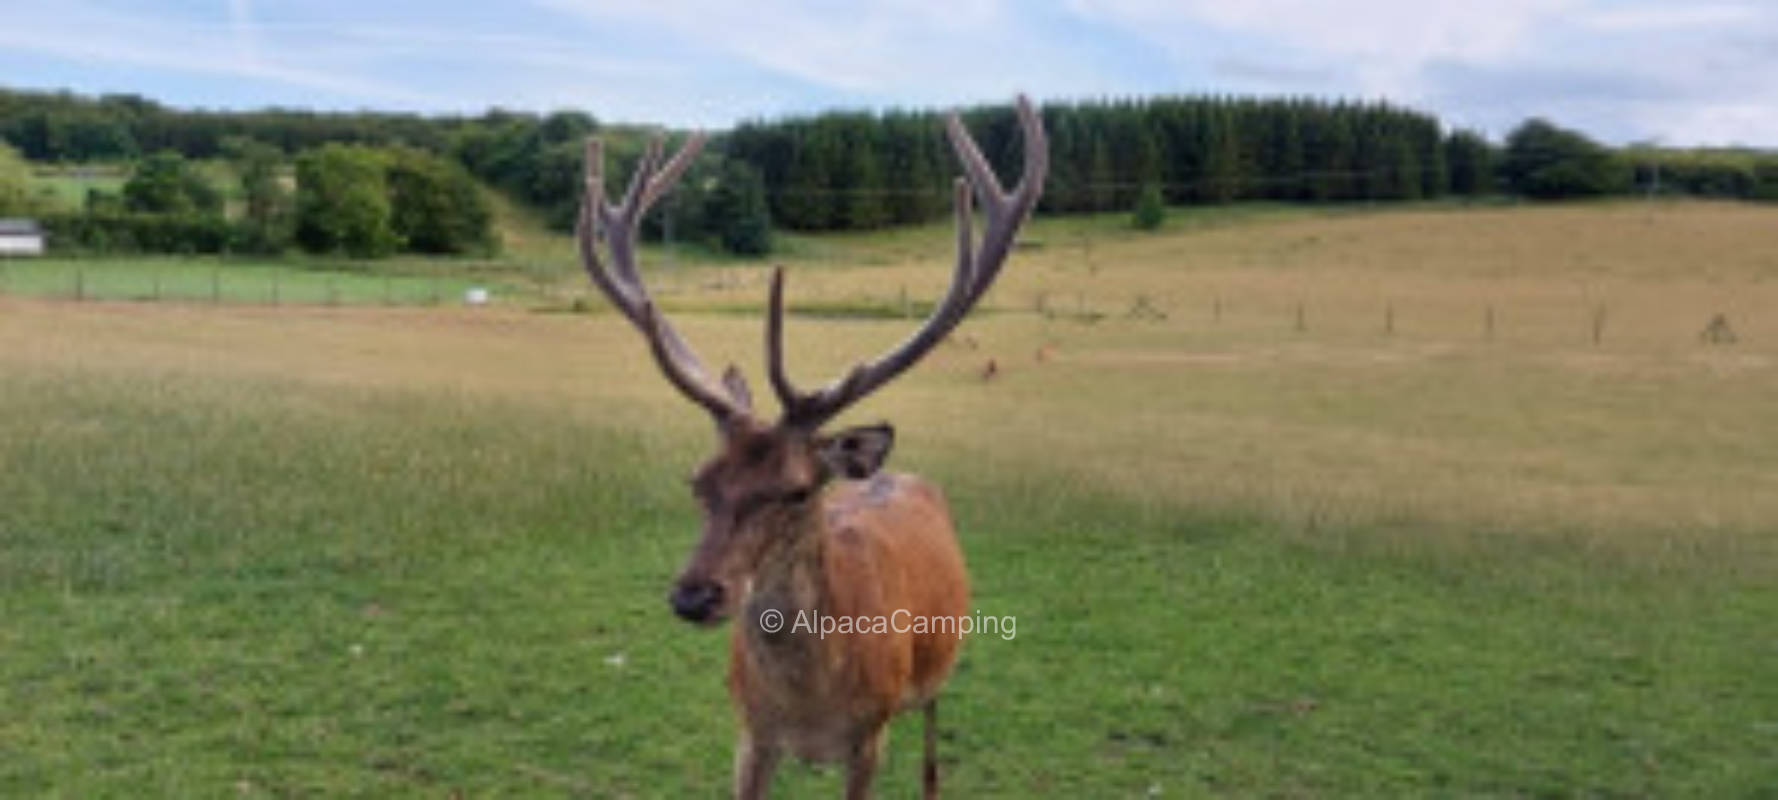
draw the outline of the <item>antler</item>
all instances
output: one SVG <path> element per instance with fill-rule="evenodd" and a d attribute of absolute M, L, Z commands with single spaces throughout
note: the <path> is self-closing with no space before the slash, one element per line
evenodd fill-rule
<path fill-rule="evenodd" d="M 658 137 L 650 142 L 619 205 L 613 206 L 605 199 L 601 140 L 589 137 L 585 153 L 585 189 L 578 219 L 577 236 L 583 267 L 604 294 L 646 338 L 657 363 L 673 385 L 721 421 L 745 410 L 740 400 L 712 387 L 703 364 L 660 312 L 640 279 L 635 259 L 635 239 L 639 222 L 651 206 L 670 190 L 695 158 L 704 143 L 703 134 L 694 134 L 664 166 L 660 164 L 662 144 Z M 604 240 L 616 270 L 608 270 L 601 260 L 596 241 Z"/>
<path fill-rule="evenodd" d="M 857 364 L 842 378 L 812 393 L 799 392 L 787 377 L 783 355 L 783 269 L 773 271 L 767 325 L 768 372 L 774 390 L 783 406 L 782 425 L 813 429 L 902 373 L 944 339 L 959 323 L 995 280 L 1008 254 L 1016 234 L 1041 195 L 1047 169 L 1048 149 L 1041 121 L 1026 97 L 1020 96 L 1015 107 L 1024 139 L 1024 163 L 1021 177 L 1011 193 L 1005 191 L 955 113 L 946 119 L 946 131 L 967 176 L 956 179 L 954 190 L 957 227 L 957 260 L 950 287 L 937 307 L 919 329 L 892 350 L 873 361 Z M 971 193 L 987 220 L 979 245 L 972 238 Z"/>

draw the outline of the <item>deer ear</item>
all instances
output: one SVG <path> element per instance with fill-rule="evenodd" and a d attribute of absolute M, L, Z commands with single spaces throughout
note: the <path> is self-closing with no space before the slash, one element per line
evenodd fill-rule
<path fill-rule="evenodd" d="M 894 428 L 886 423 L 845 429 L 818 442 L 821 459 L 832 474 L 855 480 L 867 478 L 876 473 L 886 460 L 894 444 Z"/>
<path fill-rule="evenodd" d="M 746 381 L 739 369 L 732 364 L 727 367 L 722 376 L 722 383 L 729 396 L 740 409 L 745 412 L 752 412 L 752 402 L 751 393 Z"/>

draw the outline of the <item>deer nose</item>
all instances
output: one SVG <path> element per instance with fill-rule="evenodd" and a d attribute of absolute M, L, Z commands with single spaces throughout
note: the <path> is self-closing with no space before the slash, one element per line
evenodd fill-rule
<path fill-rule="evenodd" d="M 721 584 L 707 580 L 687 580 L 679 582 L 670 594 L 669 600 L 675 614 L 688 621 L 701 623 L 711 621 L 720 607 L 724 593 Z"/>

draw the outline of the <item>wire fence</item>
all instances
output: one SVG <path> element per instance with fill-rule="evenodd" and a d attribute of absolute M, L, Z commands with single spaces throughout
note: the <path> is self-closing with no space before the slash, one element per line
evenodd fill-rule
<path fill-rule="evenodd" d="M 1048 230 L 1050 260 L 1072 272 L 1052 287 L 1024 280 L 1018 299 L 1000 291 L 991 313 L 1028 314 L 1056 325 L 1262 331 L 1307 338 L 1337 334 L 1402 339 L 1521 341 L 1531 338 L 1602 346 L 1646 338 L 1657 328 L 1661 339 L 1713 346 L 1757 346 L 1778 339 L 1756 307 L 1698 307 L 1651 315 L 1645 305 L 1616 307 L 1608 300 L 1541 301 L 1535 311 L 1506 300 L 1444 299 L 1433 309 L 1419 299 L 1386 296 L 1357 297 L 1350 290 L 1319 294 L 1324 284 L 1274 285 L 1244 294 L 1165 289 L 1145 292 L 1112 276 L 1117 266 L 1102 248 L 1130 238 L 1123 225 L 1102 217 L 1068 221 Z M 0 258 L 0 297 L 28 297 L 73 302 L 162 302 L 202 305 L 435 307 L 492 302 L 544 310 L 593 311 L 604 309 L 564 247 L 560 257 L 529 263 L 514 257 L 480 266 L 415 260 L 394 266 L 292 261 L 244 264 L 211 257 Z M 644 256 L 658 268 L 649 278 L 657 294 L 673 305 L 756 312 L 763 302 L 758 269 L 730 269 L 701 255 L 686 259 L 678 246 L 670 242 Z M 799 279 L 794 313 L 835 318 L 918 318 L 931 308 L 933 299 L 908 286 L 839 277 L 826 289 L 820 268 Z M 928 257 L 937 233 L 894 231 L 856 251 L 844 238 L 807 237 L 797 242 L 796 262 L 855 266 Z M 1244 217 L 1251 206 L 1225 206 L 1182 213 L 1203 215 L 1186 224 Z"/>
<path fill-rule="evenodd" d="M 1182 290 L 1163 295 L 1127 289 L 1108 279 L 1101 288 L 1040 288 L 1020 298 L 1003 291 L 985 311 L 995 315 L 1025 315 L 1062 330 L 1158 328 L 1176 330 L 1268 332 L 1290 337 L 1369 336 L 1384 340 L 1552 341 L 1601 347 L 1619 340 L 1690 342 L 1706 346 L 1756 345 L 1765 340 L 1761 319 L 1744 308 L 1735 313 L 1703 307 L 1647 313 L 1646 303 L 1623 311 L 1604 301 L 1578 299 L 1526 301 L 1515 307 L 1496 301 L 1443 298 L 1434 301 L 1360 296 L 1348 291 L 1317 299 L 1314 287 L 1243 289 L 1233 292 Z M 573 273 L 536 275 L 533 280 L 483 281 L 463 276 L 380 275 L 364 272 L 333 272 L 287 267 L 245 267 L 195 263 L 171 264 L 0 259 L 0 295 L 79 303 L 115 302 L 176 303 L 195 305 L 432 307 L 500 303 L 538 310 L 599 311 L 605 303 Z M 790 314 L 835 319 L 920 319 L 930 312 L 935 300 L 908 286 L 849 281 L 831 283 L 812 275 L 799 286 Z M 759 269 L 704 269 L 657 275 L 653 292 L 676 307 L 719 312 L 758 311 L 762 302 Z"/>
<path fill-rule="evenodd" d="M 157 302 L 218 305 L 319 306 L 373 305 L 388 306 L 436 306 L 473 301 L 494 291 L 489 283 L 456 276 L 381 275 L 367 272 L 328 271 L 279 266 L 241 266 L 192 262 L 161 264 L 150 258 L 134 264 L 127 260 L 30 260 L 0 258 L 0 295 L 77 302 Z"/>

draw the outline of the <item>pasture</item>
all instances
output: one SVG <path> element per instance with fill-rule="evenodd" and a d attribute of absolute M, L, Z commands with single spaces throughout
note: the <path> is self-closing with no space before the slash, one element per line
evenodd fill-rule
<path fill-rule="evenodd" d="M 441 269 L 417 258 L 384 266 L 376 274 L 343 262 L 295 262 L 272 258 L 230 258 L 226 263 L 216 258 L 167 256 L 111 257 L 97 258 L 53 258 L 0 262 L 0 294 L 74 301 L 122 301 L 269 305 L 436 305 L 461 302 L 467 288 L 481 286 L 502 294 L 510 285 L 505 279 L 458 268 Z"/>
<path fill-rule="evenodd" d="M 1121 233 L 1122 218 L 1040 220 L 963 334 L 849 417 L 893 420 L 901 433 L 891 466 L 931 476 L 948 488 L 983 614 L 1016 616 L 1017 637 L 972 639 L 943 702 L 945 785 L 953 796 L 1762 795 L 1778 780 L 1778 247 L 1778 209 L 1748 204 L 1621 205 L 1177 214 L 1158 235 Z M 97 302 L 0 295 L 0 796 L 720 796 L 727 788 L 733 729 L 722 681 L 727 638 L 674 620 L 664 594 L 697 529 L 684 479 L 709 446 L 708 422 L 659 378 L 636 336 L 611 313 L 532 313 L 588 294 L 562 240 L 530 243 L 520 297 L 492 308 Z M 791 372 L 810 385 L 896 342 L 947 278 L 950 232 L 935 228 L 788 242 Z M 708 362 L 741 364 L 759 388 L 764 266 L 683 259 L 649 280 Z M 878 794 L 907 797 L 917 789 L 918 725 L 896 725 Z M 833 796 L 838 774 L 791 767 L 779 774 L 778 797 Z M 1734 326 L 1735 343 L 1705 343 L 1698 334 L 1719 313 Z"/>
<path fill-rule="evenodd" d="M 69 210 L 83 208 L 89 193 L 94 191 L 111 194 L 119 194 L 128 179 L 128 169 L 121 167 L 102 164 L 86 164 L 71 167 L 57 168 L 39 168 L 33 176 L 38 187 L 48 191 L 60 207 Z"/>

